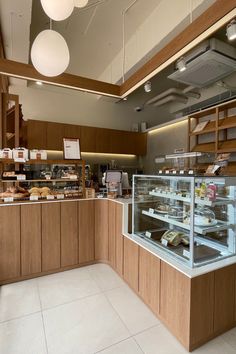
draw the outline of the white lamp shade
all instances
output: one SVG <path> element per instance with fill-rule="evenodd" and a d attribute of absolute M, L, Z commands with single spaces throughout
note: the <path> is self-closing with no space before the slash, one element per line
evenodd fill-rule
<path fill-rule="evenodd" d="M 226 32 L 227 30 L 227 36 L 229 40 L 233 40 L 236 39 L 236 22 L 234 19 L 232 22 L 228 24 L 227 28 Z"/>
<path fill-rule="evenodd" d="M 88 0 L 74 0 L 74 6 L 77 7 L 81 8 L 86 6 L 88 4 Z"/>
<path fill-rule="evenodd" d="M 37 36 L 33 43 L 31 50 L 31 59 L 34 66 L 39 73 L 45 76 L 52 77 L 57 76 L 64 72 L 69 65 L 70 57 L 69 50 L 67 44 L 65 40 L 58 32 L 51 30 L 44 30 Z"/>
<path fill-rule="evenodd" d="M 72 13 L 74 8 L 74 0 L 41 0 L 41 2 L 44 12 L 52 19 L 56 21 L 60 21 L 64 20 L 69 17 Z"/>

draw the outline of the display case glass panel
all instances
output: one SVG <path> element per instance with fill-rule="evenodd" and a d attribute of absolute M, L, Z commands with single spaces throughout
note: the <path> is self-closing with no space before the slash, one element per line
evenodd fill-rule
<path fill-rule="evenodd" d="M 157 176 L 141 176 L 135 175 L 133 179 L 133 214 L 132 233 L 140 237 L 158 248 L 163 250 L 176 259 L 192 267 L 196 267 L 222 259 L 236 254 L 235 238 L 235 195 L 236 177 L 231 177 Z"/>

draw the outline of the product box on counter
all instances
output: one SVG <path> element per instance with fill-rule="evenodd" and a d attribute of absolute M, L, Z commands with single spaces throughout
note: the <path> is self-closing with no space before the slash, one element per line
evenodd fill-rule
<path fill-rule="evenodd" d="M 10 148 L 3 148 L 5 149 L 0 149 L 0 159 L 12 159 L 13 156 L 12 151 Z"/>
<path fill-rule="evenodd" d="M 23 162 L 28 160 L 28 149 L 21 147 L 17 148 L 14 148 L 13 151 L 13 159 L 17 162 Z"/>
<path fill-rule="evenodd" d="M 46 150 L 42 150 L 32 149 L 34 150 L 30 150 L 30 159 L 35 160 L 35 159 L 38 160 L 47 160 L 47 152 Z"/>

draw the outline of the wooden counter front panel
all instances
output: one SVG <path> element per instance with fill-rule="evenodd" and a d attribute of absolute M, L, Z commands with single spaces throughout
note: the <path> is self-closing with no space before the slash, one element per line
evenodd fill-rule
<path fill-rule="evenodd" d="M 78 202 L 78 211 L 79 219 L 78 217 L 79 233 L 79 264 L 84 263 L 94 261 L 95 257 L 95 215 L 94 200 L 85 200 L 87 201 Z"/>
<path fill-rule="evenodd" d="M 21 208 L 21 275 L 24 276 L 36 273 L 40 273 L 42 270 L 41 257 L 42 259 L 41 238 L 41 204 L 35 205 L 22 205 Z"/>
<path fill-rule="evenodd" d="M 190 343 L 193 348 L 198 344 L 210 337 L 213 333 L 214 299 L 214 273 L 212 272 L 191 279 L 191 300 L 190 309 L 191 313 L 190 326 Z"/>
<path fill-rule="evenodd" d="M 115 260 L 115 267 L 117 272 L 122 276 L 123 276 L 123 243 L 124 237 L 122 234 L 122 228 L 123 214 L 122 216 L 123 209 L 123 205 L 116 203 L 116 209 L 115 228 L 115 239 L 116 243 L 115 248 L 115 255 L 116 253 Z"/>
<path fill-rule="evenodd" d="M 114 269 L 116 265 L 116 203 L 112 201 L 109 201 L 108 214 L 108 232 L 109 236 L 108 245 L 108 255 L 110 264 Z"/>
<path fill-rule="evenodd" d="M 61 203 L 61 267 L 69 266 L 78 264 L 78 226 L 77 215 L 78 217 L 77 208 L 77 202 L 70 202 L 66 203 Z"/>
<path fill-rule="evenodd" d="M 159 308 L 160 286 L 160 259 L 153 255 L 151 253 L 140 247 L 139 254 L 139 293 L 145 302 L 145 303 L 149 305 L 154 312 L 154 313 L 159 314 Z"/>
<path fill-rule="evenodd" d="M 60 268 L 60 244 L 61 240 L 60 219 L 61 215 L 60 211 L 61 203 L 49 203 L 47 204 L 42 204 L 42 271 L 47 271 Z"/>
<path fill-rule="evenodd" d="M 0 280 L 5 280 L 13 278 L 16 278 L 20 276 L 20 206 L 7 206 L 5 207 L 1 207 L 0 212 Z"/>
<path fill-rule="evenodd" d="M 215 296 L 214 303 L 214 332 L 220 332 L 225 330 L 234 324 L 235 320 L 234 316 L 235 308 L 235 283 L 236 265 L 231 266 L 227 267 L 215 271 L 215 277 L 214 292 Z"/>
<path fill-rule="evenodd" d="M 137 244 L 125 237 L 124 238 L 124 278 L 131 287 L 137 292 L 138 292 L 139 265 L 139 247 Z"/>
<path fill-rule="evenodd" d="M 100 261 L 103 260 L 107 261 L 108 259 L 108 201 L 106 200 L 95 200 L 95 259 Z"/>
<path fill-rule="evenodd" d="M 181 273 L 174 268 L 170 266 L 165 262 L 161 261 L 161 278 L 160 301 L 160 315 L 163 319 L 166 324 L 171 330 L 174 335 L 178 338 L 183 345 L 187 348 L 189 347 L 190 317 L 190 283 L 191 279 Z"/>

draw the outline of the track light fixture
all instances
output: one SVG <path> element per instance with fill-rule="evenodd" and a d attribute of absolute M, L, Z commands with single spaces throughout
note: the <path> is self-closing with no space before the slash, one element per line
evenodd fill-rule
<path fill-rule="evenodd" d="M 144 84 L 144 89 L 146 93 L 151 92 L 152 88 L 151 83 L 152 82 L 148 81 Z"/>
<path fill-rule="evenodd" d="M 182 72 L 186 70 L 186 63 L 184 57 L 182 57 L 178 59 L 176 63 L 176 66 L 179 71 Z"/>
<path fill-rule="evenodd" d="M 228 24 L 226 29 L 226 33 L 228 40 L 231 40 L 229 41 L 236 39 L 236 21 L 235 19 L 233 20 Z"/>

